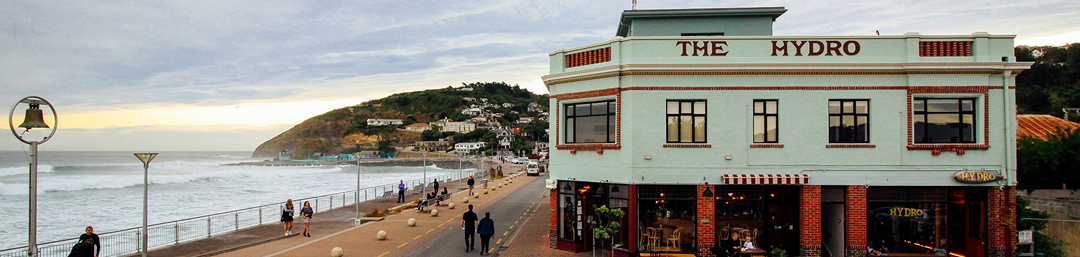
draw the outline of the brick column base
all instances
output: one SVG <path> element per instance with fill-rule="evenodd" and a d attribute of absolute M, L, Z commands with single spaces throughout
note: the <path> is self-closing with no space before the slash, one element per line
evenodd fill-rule
<path fill-rule="evenodd" d="M 863 257 L 867 256 L 867 246 L 863 246 L 859 245 L 858 246 L 848 245 L 846 248 L 846 256 L 851 257 Z"/>
<path fill-rule="evenodd" d="M 698 248 L 698 251 L 695 255 L 698 257 L 715 257 L 709 249 L 715 246 L 714 244 L 699 244 L 701 243 L 697 244 Z"/>
<path fill-rule="evenodd" d="M 715 199 L 711 197 L 700 197 L 705 190 L 715 191 L 712 185 L 698 185 L 696 191 L 697 201 L 696 199 L 697 215 L 697 231 L 697 238 L 696 245 L 698 249 L 697 257 L 712 257 L 711 253 L 708 249 L 715 246 L 715 224 L 713 224 L 715 217 Z"/>
<path fill-rule="evenodd" d="M 801 256 L 804 257 L 820 257 L 822 254 L 822 246 L 820 245 L 800 245 L 801 252 Z"/>
<path fill-rule="evenodd" d="M 558 190 L 556 189 L 554 190 L 550 190 L 550 198 L 549 200 L 550 210 L 555 210 L 550 212 L 549 235 L 549 245 L 551 249 L 558 249 L 557 245 L 558 235 L 557 236 L 558 228 L 558 212 L 560 209 L 558 203 Z"/>
<path fill-rule="evenodd" d="M 990 254 L 987 256 L 996 257 L 1006 257 L 1006 252 L 1005 247 L 991 247 Z"/>

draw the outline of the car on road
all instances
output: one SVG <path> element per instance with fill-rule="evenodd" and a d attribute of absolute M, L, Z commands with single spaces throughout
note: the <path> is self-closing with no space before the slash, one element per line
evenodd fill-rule
<path fill-rule="evenodd" d="M 526 174 L 529 176 L 539 176 L 540 174 L 539 164 L 536 162 L 529 162 L 526 167 Z"/>

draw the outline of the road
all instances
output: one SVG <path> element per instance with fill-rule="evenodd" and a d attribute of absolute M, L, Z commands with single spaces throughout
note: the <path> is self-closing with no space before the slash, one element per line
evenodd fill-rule
<path fill-rule="evenodd" d="M 473 210 L 482 220 L 485 212 L 490 212 L 495 224 L 495 234 L 491 240 L 491 247 L 486 250 L 497 252 L 501 246 L 508 245 L 508 241 L 521 226 L 526 218 L 530 216 L 535 208 L 547 208 L 547 204 L 538 202 L 547 191 L 544 188 L 545 179 L 549 176 L 544 172 L 540 178 L 532 181 L 512 194 L 507 196 L 497 203 L 479 207 Z M 463 231 L 459 229 L 451 229 L 406 255 L 410 257 L 453 256 L 480 256 L 480 236 L 476 235 L 475 251 L 465 252 L 464 235 Z"/>

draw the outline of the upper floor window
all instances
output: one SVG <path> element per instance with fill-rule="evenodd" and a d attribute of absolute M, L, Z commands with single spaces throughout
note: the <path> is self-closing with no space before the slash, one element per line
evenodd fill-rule
<path fill-rule="evenodd" d="M 753 112 L 754 116 L 754 128 L 753 143 L 778 143 L 777 134 L 777 100 L 753 100 L 754 108 Z"/>
<path fill-rule="evenodd" d="M 702 100 L 668 100 L 667 105 L 666 117 L 667 123 L 667 142 L 672 143 L 706 143 L 706 102 Z"/>
<path fill-rule="evenodd" d="M 975 143 L 974 129 L 975 119 L 975 98 L 915 98 L 913 102 L 914 143 Z"/>
<path fill-rule="evenodd" d="M 614 143 L 616 135 L 616 106 L 615 101 L 601 101 L 596 102 L 573 104 L 565 105 L 565 130 L 566 132 L 565 143 Z"/>
<path fill-rule="evenodd" d="M 829 100 L 829 143 L 869 143 L 869 126 L 868 122 L 869 116 L 869 107 L 868 100 Z"/>

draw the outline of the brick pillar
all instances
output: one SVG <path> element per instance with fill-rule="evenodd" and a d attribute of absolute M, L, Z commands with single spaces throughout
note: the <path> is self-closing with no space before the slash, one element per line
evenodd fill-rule
<path fill-rule="evenodd" d="M 630 253 L 638 253 L 638 243 L 640 239 L 640 233 L 638 230 L 638 220 L 637 216 L 638 214 L 636 185 L 632 184 L 628 185 L 628 199 L 629 203 L 628 207 L 628 224 L 623 224 L 623 227 L 627 228 L 629 232 L 629 247 L 628 249 Z"/>
<path fill-rule="evenodd" d="M 558 189 L 550 190 L 550 208 L 551 212 L 550 214 L 549 237 L 549 247 L 552 249 L 558 249 L 557 245 L 558 237 L 558 225 L 559 211 L 560 209 L 558 203 Z"/>
<path fill-rule="evenodd" d="M 999 257 L 1004 257 L 1015 248 L 1015 239 L 1014 235 L 1016 219 L 1014 215 L 1015 207 L 1015 187 L 1010 186 L 1005 188 L 997 187 L 992 187 L 988 188 L 987 226 L 988 236 L 989 252 L 988 256 Z"/>
<path fill-rule="evenodd" d="M 715 198 L 711 197 L 701 197 L 706 188 L 707 188 L 715 194 L 715 190 L 712 185 L 698 185 L 696 190 L 697 214 L 697 218 L 696 243 L 698 250 L 697 256 L 702 257 L 713 257 L 709 249 L 715 246 Z"/>
<path fill-rule="evenodd" d="M 822 253 L 821 249 L 822 245 L 821 230 L 821 185 L 805 185 L 800 187 L 800 244 L 801 256 L 806 257 L 820 257 Z"/>
<path fill-rule="evenodd" d="M 867 240 L 867 215 L 868 215 L 866 198 L 867 194 L 867 188 L 860 185 L 852 185 L 847 187 L 846 194 L 846 215 L 845 213 L 846 223 L 845 235 L 846 241 L 846 257 L 861 257 L 866 256 L 868 243 Z"/>

